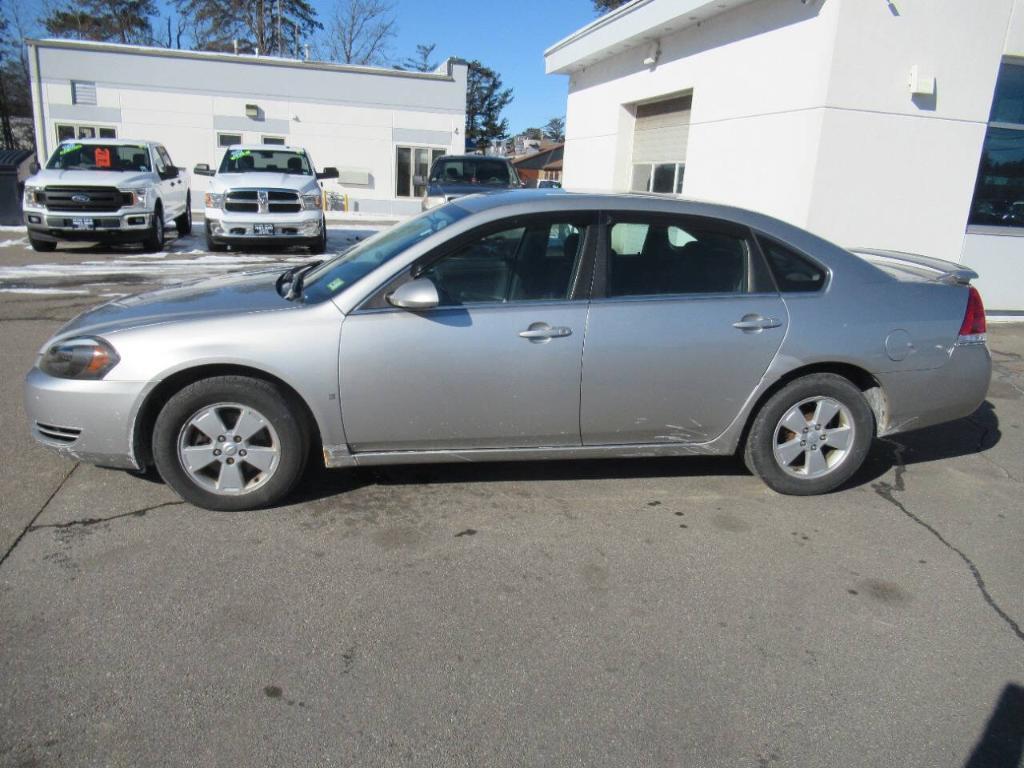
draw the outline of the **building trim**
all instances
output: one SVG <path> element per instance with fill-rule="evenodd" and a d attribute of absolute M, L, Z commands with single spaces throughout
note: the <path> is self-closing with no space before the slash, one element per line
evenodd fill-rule
<path fill-rule="evenodd" d="M 82 122 L 100 122 L 119 123 L 122 119 L 121 108 L 87 105 L 54 103 L 50 102 L 47 106 L 48 114 L 51 120 Z"/>
<path fill-rule="evenodd" d="M 175 58 L 313 70 L 439 81 L 454 81 L 454 65 L 466 65 L 465 60 L 452 57 L 445 61 L 445 72 L 425 73 L 368 66 L 347 65 L 318 61 L 309 61 L 251 54 L 240 54 L 160 48 L 156 47 L 72 40 L 27 38 L 24 43 L 30 48 L 47 48 L 91 51 L 164 58 Z"/>

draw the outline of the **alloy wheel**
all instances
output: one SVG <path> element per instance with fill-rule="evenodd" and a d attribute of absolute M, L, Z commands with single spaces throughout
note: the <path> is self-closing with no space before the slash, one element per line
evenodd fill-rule
<path fill-rule="evenodd" d="M 252 491 L 268 482 L 277 469 L 281 458 L 281 443 L 273 426 L 261 413 L 248 406 L 229 402 L 211 405 L 193 414 L 184 424 L 178 437 L 178 458 L 181 466 L 198 486 L 220 495 L 241 495 Z"/>
<path fill-rule="evenodd" d="M 830 397 L 819 396 L 804 399 L 787 410 L 778 423 L 774 432 L 773 451 L 774 457 L 779 466 L 789 474 L 802 479 L 814 479 L 833 472 L 846 460 L 854 443 L 855 430 L 853 416 L 849 408 L 838 400 Z"/>

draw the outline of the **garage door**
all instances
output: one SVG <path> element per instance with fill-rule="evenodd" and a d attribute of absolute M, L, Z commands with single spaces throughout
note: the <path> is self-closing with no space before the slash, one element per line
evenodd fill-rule
<path fill-rule="evenodd" d="M 691 113 L 692 96 L 683 96 L 637 105 L 634 131 L 632 161 L 633 166 L 632 189 L 639 191 L 647 191 L 667 193 L 681 193 Z"/>

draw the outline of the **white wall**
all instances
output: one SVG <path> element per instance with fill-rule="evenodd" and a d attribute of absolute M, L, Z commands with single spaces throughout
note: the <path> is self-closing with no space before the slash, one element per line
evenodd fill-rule
<path fill-rule="evenodd" d="M 749 207 L 791 221 L 842 244 L 905 250 L 984 267 L 980 285 L 993 287 L 989 308 L 1024 310 L 1024 238 L 973 237 L 965 244 L 965 233 L 998 67 L 1004 56 L 1024 57 L 1024 0 L 813 0 L 806 5 L 794 0 L 756 0 L 661 38 L 661 58 L 655 67 L 643 67 L 651 42 L 573 69 L 569 87 L 564 181 L 567 188 L 626 190 L 632 129 L 624 105 L 692 89 L 693 103 L 683 195 Z M 937 80 L 936 96 L 912 96 L 907 82 L 913 65 Z"/>

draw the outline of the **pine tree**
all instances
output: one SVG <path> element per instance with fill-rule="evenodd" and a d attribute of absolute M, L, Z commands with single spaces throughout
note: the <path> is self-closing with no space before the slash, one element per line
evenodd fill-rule
<path fill-rule="evenodd" d="M 543 128 L 543 132 L 545 136 L 554 141 L 560 142 L 564 141 L 565 135 L 565 120 L 561 117 L 552 117 Z"/>
<path fill-rule="evenodd" d="M 508 132 L 508 120 L 501 117 L 501 113 L 513 100 L 512 88 L 502 88 L 502 78 L 493 70 L 485 66 L 478 59 L 469 63 L 468 74 L 465 140 L 467 144 L 479 148 L 485 148 L 494 143 L 506 139 Z"/>
<path fill-rule="evenodd" d="M 593 0 L 594 10 L 600 14 L 613 10 L 631 1 L 629 0 Z"/>
<path fill-rule="evenodd" d="M 43 20 L 43 24 L 49 34 L 59 37 L 129 44 L 149 44 L 153 42 L 151 20 L 158 12 L 155 0 L 80 0 L 53 11 Z"/>
<path fill-rule="evenodd" d="M 437 44 L 417 44 L 415 55 L 406 57 L 400 63 L 396 65 L 397 69 L 422 72 L 432 72 L 437 68 L 438 64 L 430 60 Z"/>
<path fill-rule="evenodd" d="M 314 6 L 306 0 L 173 0 L 178 12 L 188 22 L 194 47 L 199 50 L 232 51 L 237 40 L 240 51 L 283 56 L 297 55 L 299 38 L 323 28 Z"/>

